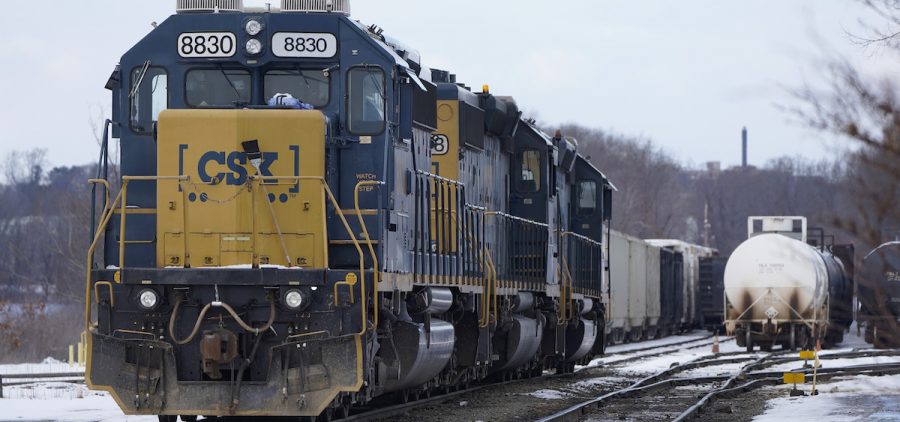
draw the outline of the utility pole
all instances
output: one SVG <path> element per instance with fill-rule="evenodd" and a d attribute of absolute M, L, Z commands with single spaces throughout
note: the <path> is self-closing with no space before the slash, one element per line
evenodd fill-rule
<path fill-rule="evenodd" d="M 709 221 L 709 206 L 708 201 L 705 205 L 704 216 L 704 247 L 710 247 L 710 233 L 711 225 Z"/>

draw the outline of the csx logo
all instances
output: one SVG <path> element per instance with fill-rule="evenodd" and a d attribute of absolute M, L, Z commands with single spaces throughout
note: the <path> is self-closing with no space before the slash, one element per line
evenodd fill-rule
<path fill-rule="evenodd" d="M 198 163 L 197 173 L 201 181 L 208 184 L 215 184 L 224 183 L 235 186 L 245 184 L 248 178 L 247 157 L 245 153 L 236 151 L 228 153 L 219 151 L 210 151 L 203 154 Z M 263 161 L 259 169 L 262 176 L 267 177 L 272 177 L 271 167 L 278 159 L 280 155 L 276 152 L 267 152 L 263 154 Z"/>

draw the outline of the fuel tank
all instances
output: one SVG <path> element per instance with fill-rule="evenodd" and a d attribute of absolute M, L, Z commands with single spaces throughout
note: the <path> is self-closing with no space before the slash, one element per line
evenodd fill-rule
<path fill-rule="evenodd" d="M 763 320 L 782 321 L 804 319 L 822 319 L 826 317 L 823 307 L 831 283 L 839 283 L 843 278 L 843 266 L 834 256 L 799 241 L 779 234 L 763 234 L 748 239 L 737 248 L 727 262 L 724 277 L 725 294 L 730 307 L 727 311 L 726 320 Z"/>

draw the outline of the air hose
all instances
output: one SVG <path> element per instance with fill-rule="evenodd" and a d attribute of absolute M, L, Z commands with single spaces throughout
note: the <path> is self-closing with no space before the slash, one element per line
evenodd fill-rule
<path fill-rule="evenodd" d="M 212 307 L 219 307 L 225 309 L 243 329 L 257 335 L 271 328 L 275 320 L 276 310 L 275 301 L 270 296 L 270 314 L 268 322 L 263 326 L 259 328 L 255 328 L 246 323 L 235 311 L 233 308 L 226 303 L 217 301 L 206 304 L 202 309 L 195 323 L 191 333 L 185 340 L 179 340 L 175 334 L 175 324 L 178 318 L 179 310 L 185 298 L 179 295 L 169 321 L 169 335 L 176 344 L 180 345 L 184 345 L 192 341 L 199 332 L 202 323 L 205 316 Z"/>

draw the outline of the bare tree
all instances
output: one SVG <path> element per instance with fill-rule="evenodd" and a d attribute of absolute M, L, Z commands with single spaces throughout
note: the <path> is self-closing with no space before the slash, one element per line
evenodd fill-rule
<path fill-rule="evenodd" d="M 827 69 L 827 84 L 822 90 L 807 86 L 795 91 L 800 104 L 792 110 L 801 121 L 814 129 L 836 135 L 847 141 L 848 151 L 845 158 L 846 182 L 841 193 L 843 206 L 835 209 L 831 216 L 833 223 L 855 238 L 863 255 L 886 240 L 884 234 L 888 229 L 900 227 L 900 130 L 900 103 L 898 99 L 898 89 L 891 76 L 875 77 L 867 76 L 845 60 L 835 60 Z M 866 48 L 877 48 L 900 54 L 900 3 L 892 0 L 860 0 L 878 18 L 874 21 L 863 22 L 867 34 L 851 34 L 851 38 Z M 860 289 L 875 291 L 876 304 L 862 296 L 865 306 L 881 315 L 890 315 L 890 304 L 884 300 L 890 296 L 880 291 L 882 278 L 888 269 L 885 261 L 881 261 L 882 268 L 866 268 L 857 274 L 857 283 Z M 889 332 L 898 333 L 900 329 L 895 318 L 884 320 Z M 900 338 L 893 338 L 890 342 L 900 345 Z"/>

